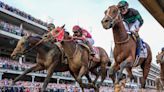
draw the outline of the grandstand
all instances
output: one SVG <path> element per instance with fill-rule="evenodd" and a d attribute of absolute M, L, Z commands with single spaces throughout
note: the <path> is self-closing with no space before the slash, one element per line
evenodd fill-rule
<path fill-rule="evenodd" d="M 34 35 L 42 35 L 46 32 L 47 28 L 47 23 L 35 18 L 28 14 L 20 10 L 8 5 L 3 2 L 0 1 L 0 89 L 4 89 L 1 87 L 5 86 L 9 87 L 8 86 L 13 79 L 20 74 L 26 69 L 32 66 L 35 62 L 35 52 L 31 52 L 24 56 L 19 57 L 17 60 L 12 60 L 10 57 L 11 52 L 12 52 L 16 45 L 18 41 L 22 36 L 31 34 Z M 53 92 L 52 90 L 62 90 L 59 92 L 64 92 L 65 89 L 72 90 L 79 90 L 79 88 L 76 89 L 77 84 L 70 74 L 68 73 L 70 72 L 65 72 L 63 73 L 54 73 L 52 77 L 49 85 L 48 88 Z M 38 92 L 43 82 L 44 78 L 46 75 L 46 71 L 41 71 L 39 72 L 31 73 L 29 74 L 18 82 L 17 83 L 16 87 L 18 87 L 18 90 L 26 90 L 26 92 L 30 92 L 27 90 L 36 90 L 32 92 Z M 159 67 L 154 64 L 152 64 L 150 73 L 149 74 L 148 79 L 146 83 L 146 87 L 151 88 L 155 88 L 155 79 L 159 74 Z M 133 72 L 136 78 L 137 79 L 133 82 L 138 84 L 136 85 L 140 85 L 140 80 L 142 76 L 140 69 L 141 68 L 137 68 L 133 70 L 135 72 Z M 103 85 L 106 86 L 105 89 L 112 87 L 112 83 L 111 78 L 107 77 Z M 87 82 L 85 78 L 84 77 L 83 81 Z M 94 78 L 94 76 L 91 77 Z M 111 59 L 113 58 L 112 56 Z M 57 92 L 59 91 L 54 91 Z"/>

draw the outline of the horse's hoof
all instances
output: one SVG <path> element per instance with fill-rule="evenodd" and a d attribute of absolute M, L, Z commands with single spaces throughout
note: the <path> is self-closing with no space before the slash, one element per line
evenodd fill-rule
<path fill-rule="evenodd" d="M 121 86 L 119 84 L 115 84 L 114 88 L 114 92 L 120 92 L 121 90 Z"/>
<path fill-rule="evenodd" d="M 98 88 L 100 88 L 100 84 L 98 84 L 94 85 Z"/>

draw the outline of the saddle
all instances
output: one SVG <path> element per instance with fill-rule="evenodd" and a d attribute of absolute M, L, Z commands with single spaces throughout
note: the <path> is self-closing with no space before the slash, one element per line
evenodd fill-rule
<path fill-rule="evenodd" d="M 64 52 L 64 50 L 60 42 L 56 42 L 55 45 L 57 45 L 62 54 L 61 59 L 62 62 L 60 63 L 67 64 L 68 64 L 68 60 Z"/>
<path fill-rule="evenodd" d="M 94 46 L 92 47 L 95 53 L 94 57 L 92 56 L 90 56 L 90 60 L 94 62 L 100 62 L 100 56 L 99 49 L 96 47 Z M 90 49 L 86 44 L 82 43 L 78 43 L 79 45 L 85 48 L 90 52 Z"/>

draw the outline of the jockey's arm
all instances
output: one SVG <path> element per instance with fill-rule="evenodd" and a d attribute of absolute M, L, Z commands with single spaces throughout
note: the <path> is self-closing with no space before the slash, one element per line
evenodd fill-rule
<path fill-rule="evenodd" d="M 136 11 L 138 10 L 134 11 L 135 18 L 140 22 L 139 28 L 140 27 L 142 26 L 144 22 L 142 17 L 138 11 Z"/>
<path fill-rule="evenodd" d="M 83 37 L 80 37 L 74 36 L 73 39 L 81 40 L 85 40 L 85 37 L 81 36 Z"/>

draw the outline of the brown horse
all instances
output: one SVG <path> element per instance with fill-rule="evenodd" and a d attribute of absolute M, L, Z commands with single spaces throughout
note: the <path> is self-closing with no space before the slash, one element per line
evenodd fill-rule
<path fill-rule="evenodd" d="M 43 43 L 45 44 L 41 43 L 40 45 L 36 46 L 37 43 L 40 42 L 41 38 L 30 36 L 29 37 L 25 36 L 21 38 L 18 43 L 16 47 L 11 55 L 12 58 L 16 58 L 16 56 L 19 56 L 21 54 L 26 54 L 23 52 L 28 52 L 30 50 L 35 50 L 37 53 L 36 62 L 37 62 L 35 66 L 31 67 L 31 68 L 26 70 L 23 74 L 19 75 L 14 81 L 13 83 L 14 85 L 16 81 L 17 83 L 17 81 L 28 73 L 37 71 L 46 70 L 48 71 L 47 77 L 45 79 L 42 89 L 42 91 L 45 91 L 49 81 L 52 75 L 52 72 L 60 72 L 69 71 L 69 67 L 68 64 L 62 63 L 63 58 L 61 57 L 63 57 L 62 53 L 57 45 L 54 44 L 48 44 L 51 45 L 51 47 L 47 45 L 45 45 L 49 43 Z M 92 82 L 91 78 L 90 78 L 88 73 L 85 75 L 90 83 Z M 91 72 L 97 76 L 99 76 L 99 72 L 98 74 L 97 71 L 94 70 Z M 96 80 L 96 78 L 94 82 L 98 81 Z M 71 72 L 70 72 L 71 74 L 73 73 Z M 33 48 L 34 47 L 36 48 Z M 34 49 L 31 49 L 32 48 Z"/>
<path fill-rule="evenodd" d="M 157 81 L 157 86 L 158 86 L 162 85 L 161 86 L 164 90 L 164 52 L 160 52 L 162 53 L 158 53 L 158 56 L 157 54 L 156 59 L 157 63 L 160 63 L 160 76 L 161 77 L 157 78 L 158 83 Z"/>
<path fill-rule="evenodd" d="M 136 54 L 135 56 L 136 51 L 136 47 L 137 45 L 135 40 L 129 35 L 127 33 L 123 24 L 123 21 L 119 10 L 117 6 L 113 5 L 114 6 L 110 6 L 105 12 L 105 16 L 102 20 L 102 25 L 104 29 L 108 29 L 112 28 L 113 32 L 114 40 L 115 44 L 114 51 L 114 55 L 115 63 L 113 67 L 114 72 L 117 72 L 120 68 L 119 76 L 118 74 L 118 78 L 115 82 L 115 79 L 112 75 L 112 79 L 117 85 L 121 79 L 122 75 L 122 71 L 123 71 L 125 67 L 128 73 L 128 76 L 132 79 L 135 77 L 132 74 L 132 67 L 134 67 L 134 65 L 133 65 L 136 58 Z M 145 82 L 147 78 L 151 65 L 152 58 L 152 54 L 150 48 L 148 44 L 146 44 L 147 52 L 147 58 L 140 58 L 139 62 L 136 66 L 140 65 L 143 71 L 143 77 L 141 81 L 141 87 L 144 88 L 145 88 Z"/>
<path fill-rule="evenodd" d="M 54 72 L 61 72 L 68 71 L 69 69 L 68 65 L 63 63 L 61 63 L 62 59 L 62 54 L 60 50 L 57 45 L 53 45 L 49 46 L 44 44 L 41 44 L 36 47 L 32 49 L 33 51 L 34 49 L 37 53 L 36 62 L 37 62 L 34 66 L 30 68 L 25 71 L 24 72 L 24 73 L 15 78 L 15 80 L 13 82 L 14 85 L 16 81 L 17 83 L 17 81 L 28 73 L 33 72 L 44 70 L 46 69 L 47 71 L 47 76 L 44 81 L 43 88 L 42 86 L 42 91 L 45 91 L 49 81 L 51 77 Z M 28 50 L 31 50 L 32 47 L 41 40 L 41 38 L 32 36 L 25 36 L 21 38 L 17 44 L 16 48 L 14 50 L 11 55 L 12 58 L 14 58 L 20 54 L 22 54 Z"/>
<path fill-rule="evenodd" d="M 85 46 L 78 44 L 77 44 L 75 40 L 71 39 L 72 38 L 69 34 L 68 32 L 64 32 L 64 40 L 61 41 L 61 44 L 67 57 L 68 57 L 68 62 L 70 70 L 73 74 L 73 75 L 78 82 L 82 88 L 84 87 L 88 87 L 89 85 L 84 85 L 86 84 L 82 83 L 82 76 L 86 74 L 90 71 L 93 73 L 95 73 L 95 69 L 99 66 L 101 67 L 101 77 L 102 79 L 100 85 L 103 82 L 106 77 L 106 68 L 108 64 L 110 66 L 111 63 L 108 56 L 106 52 L 103 48 L 99 47 L 96 48 L 98 49 L 100 54 L 99 53 L 100 60 L 97 62 L 93 62 L 95 61 L 91 62 L 90 60 L 90 56 L 89 51 Z M 54 30 L 53 30 L 56 35 L 62 31 L 64 30 L 63 27 L 58 27 Z M 98 91 L 96 87 L 95 86 L 91 84 L 90 87 L 93 87 L 94 88 L 96 92 Z M 49 36 L 51 36 L 51 33 L 53 32 L 50 32 Z M 83 89 L 81 90 L 85 91 Z M 54 36 L 56 37 L 58 36 Z M 97 81 L 97 78 L 96 79 Z"/>

